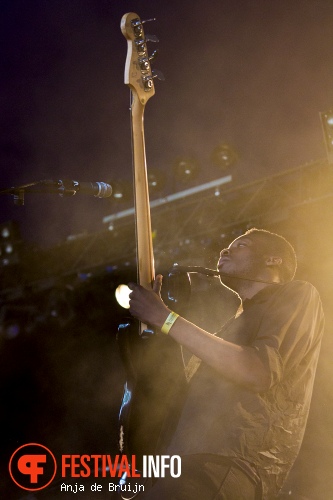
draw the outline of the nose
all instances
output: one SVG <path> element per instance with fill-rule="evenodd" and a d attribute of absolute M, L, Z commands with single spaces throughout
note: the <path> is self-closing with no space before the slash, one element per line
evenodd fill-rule
<path fill-rule="evenodd" d="M 221 250 L 220 254 L 221 258 L 223 256 L 228 256 L 230 254 L 230 250 L 228 248 L 224 248 L 226 249 Z"/>

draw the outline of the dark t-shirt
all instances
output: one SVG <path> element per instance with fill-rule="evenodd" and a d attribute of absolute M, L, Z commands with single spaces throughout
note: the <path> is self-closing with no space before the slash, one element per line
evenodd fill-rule
<path fill-rule="evenodd" d="M 242 314 L 228 321 L 217 335 L 233 343 L 255 349 L 271 375 L 271 385 L 268 391 L 260 393 L 253 392 L 240 385 L 228 381 L 216 371 L 202 362 L 190 382 L 189 391 L 180 420 L 169 449 L 170 453 L 182 455 L 201 453 L 209 453 L 232 457 L 238 460 L 253 464 L 262 480 L 263 488 L 263 498 L 271 498 L 281 487 L 299 451 L 307 420 L 324 323 L 321 302 L 317 290 L 308 282 L 294 281 L 286 284 L 267 286 L 251 299 L 244 301 Z"/>

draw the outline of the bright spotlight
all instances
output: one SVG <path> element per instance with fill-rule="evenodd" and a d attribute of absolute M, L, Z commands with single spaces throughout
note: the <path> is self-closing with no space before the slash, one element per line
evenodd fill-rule
<path fill-rule="evenodd" d="M 199 171 L 199 167 L 198 163 L 195 159 L 191 158 L 179 158 L 174 162 L 173 167 L 174 173 L 177 179 L 184 182 L 192 180 L 196 178 Z"/>
<path fill-rule="evenodd" d="M 8 227 L 4 226 L 1 230 L 1 236 L 4 238 L 8 238 L 10 235 L 10 231 Z"/>
<path fill-rule="evenodd" d="M 121 181 L 121 180 L 113 183 L 112 198 L 117 202 L 125 202 L 129 201 L 132 197 L 133 190 L 132 187 L 132 183 L 131 183 L 127 181 Z"/>
<path fill-rule="evenodd" d="M 238 154 L 229 144 L 223 143 L 217 146 L 212 152 L 211 156 L 211 160 L 213 164 L 223 170 L 225 170 L 231 166 L 235 164 L 238 159 Z"/>
<path fill-rule="evenodd" d="M 124 284 L 120 284 L 116 289 L 115 292 L 115 296 L 117 301 L 120 306 L 126 309 L 129 309 L 129 295 L 131 291 L 128 286 Z"/>
<path fill-rule="evenodd" d="M 9 254 L 13 253 L 14 249 L 12 244 L 11 243 L 7 243 L 4 248 L 5 252 L 8 254 Z"/>
<path fill-rule="evenodd" d="M 148 182 L 149 192 L 151 193 L 155 193 L 162 190 L 164 188 L 165 184 L 165 174 L 161 171 L 157 169 L 150 169 L 147 175 L 148 175 Z"/>

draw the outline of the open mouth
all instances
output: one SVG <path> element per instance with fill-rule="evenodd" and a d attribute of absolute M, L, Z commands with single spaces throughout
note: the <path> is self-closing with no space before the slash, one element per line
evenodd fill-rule
<path fill-rule="evenodd" d="M 230 258 L 228 257 L 223 257 L 219 260 L 218 265 L 218 270 L 223 264 L 224 263 L 230 261 Z"/>

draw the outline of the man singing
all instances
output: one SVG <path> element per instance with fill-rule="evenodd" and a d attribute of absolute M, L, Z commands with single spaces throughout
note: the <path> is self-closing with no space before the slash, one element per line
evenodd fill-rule
<path fill-rule="evenodd" d="M 316 289 L 309 282 L 293 281 L 297 263 L 294 249 L 283 237 L 262 229 L 252 229 L 236 239 L 225 249 L 221 251 L 218 267 L 221 283 L 239 296 L 241 303 L 236 314 L 214 335 L 205 331 L 169 310 L 160 297 L 162 276 L 157 276 L 152 291 L 131 283 L 130 311 L 133 316 L 168 335 L 193 354 L 186 369 L 189 382 L 189 389 L 179 422 L 167 453 L 182 456 L 182 473 L 180 478 L 162 478 L 157 480 L 152 489 L 144 494 L 144 499 L 183 500 L 238 500 L 273 499 L 280 489 L 299 451 L 306 426 L 324 323 L 321 301 Z"/>

